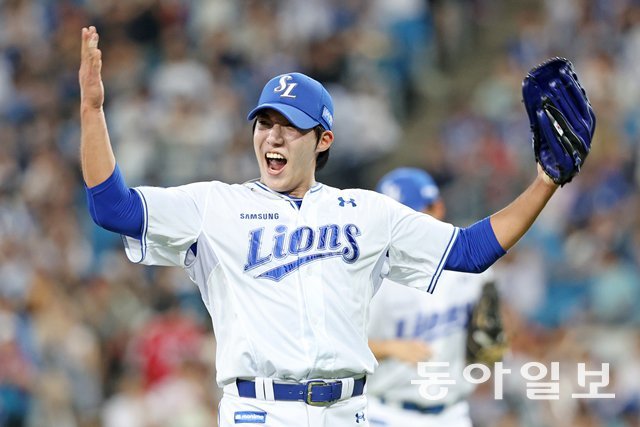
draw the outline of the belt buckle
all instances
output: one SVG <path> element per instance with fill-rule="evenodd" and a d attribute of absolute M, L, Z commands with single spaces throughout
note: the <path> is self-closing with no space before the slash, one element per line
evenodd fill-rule
<path fill-rule="evenodd" d="M 312 390 L 314 386 L 324 386 L 329 384 L 324 381 L 310 381 L 305 384 L 306 386 L 306 397 L 305 401 L 307 405 L 322 407 L 331 405 L 339 399 L 323 401 L 312 401 Z"/>

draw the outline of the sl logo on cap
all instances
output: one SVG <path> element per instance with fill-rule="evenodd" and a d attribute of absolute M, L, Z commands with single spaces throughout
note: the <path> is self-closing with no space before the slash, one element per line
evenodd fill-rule
<path fill-rule="evenodd" d="M 279 85 L 274 88 L 274 93 L 284 92 L 279 96 L 290 98 L 296 98 L 296 95 L 291 94 L 292 90 L 299 84 L 297 83 L 287 83 L 294 78 L 289 75 L 283 75 L 279 80 Z"/>

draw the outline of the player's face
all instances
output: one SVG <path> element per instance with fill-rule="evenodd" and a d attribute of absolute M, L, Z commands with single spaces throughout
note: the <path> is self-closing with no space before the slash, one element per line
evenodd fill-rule
<path fill-rule="evenodd" d="M 275 110 L 267 109 L 258 114 L 253 137 L 254 147 L 260 170 L 261 182 L 273 190 L 280 192 L 286 192 L 295 197 L 302 197 L 315 182 L 315 173 L 316 157 L 318 153 L 329 148 L 333 140 L 333 134 L 329 131 L 324 133 L 319 142 L 317 143 L 316 133 L 312 130 L 301 130 L 292 125 L 284 116 Z"/>

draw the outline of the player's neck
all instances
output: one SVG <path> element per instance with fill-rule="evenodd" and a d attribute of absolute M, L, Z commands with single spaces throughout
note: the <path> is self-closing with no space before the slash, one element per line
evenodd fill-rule
<path fill-rule="evenodd" d="M 303 188 L 298 188 L 292 191 L 286 192 L 281 193 L 285 194 L 292 198 L 302 199 L 312 186 L 315 185 L 315 180 L 311 185 L 302 187 Z"/>

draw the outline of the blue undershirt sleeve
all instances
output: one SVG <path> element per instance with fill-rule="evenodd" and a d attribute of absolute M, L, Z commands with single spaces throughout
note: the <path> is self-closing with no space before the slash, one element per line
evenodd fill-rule
<path fill-rule="evenodd" d="M 466 228 L 460 229 L 458 236 L 452 247 L 449 255 L 445 264 L 444 269 L 449 270 L 475 273 L 479 273 L 485 270 L 506 253 L 499 243 L 492 228 L 489 217 L 488 217 Z"/>
<path fill-rule="evenodd" d="M 119 167 L 116 165 L 113 173 L 107 180 L 92 188 L 85 187 L 90 215 L 96 224 L 110 231 L 129 236 L 133 238 L 140 239 L 142 235 L 144 220 L 143 202 L 136 191 L 127 187 Z"/>

